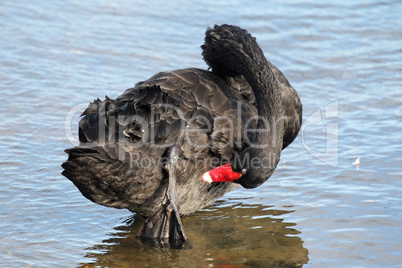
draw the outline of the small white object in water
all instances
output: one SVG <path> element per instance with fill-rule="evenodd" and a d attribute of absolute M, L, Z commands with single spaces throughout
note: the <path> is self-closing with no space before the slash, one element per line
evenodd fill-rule
<path fill-rule="evenodd" d="M 360 160 L 361 157 L 358 157 L 352 165 L 355 165 L 357 170 L 359 170 Z"/>

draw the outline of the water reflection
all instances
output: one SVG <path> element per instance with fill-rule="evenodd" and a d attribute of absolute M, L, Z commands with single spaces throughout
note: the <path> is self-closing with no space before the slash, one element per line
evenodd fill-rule
<path fill-rule="evenodd" d="M 303 241 L 297 235 L 301 233 L 295 229 L 296 224 L 283 221 L 282 215 L 293 212 L 292 210 L 278 210 L 268 206 L 258 205 L 247 205 L 236 200 L 218 201 L 213 205 L 189 217 L 182 218 L 185 230 L 193 246 L 193 250 L 182 250 L 160 249 L 151 248 L 138 241 L 135 236 L 143 222 L 142 218 L 135 216 L 126 220 L 123 224 L 114 228 L 114 232 L 109 234 L 110 238 L 105 240 L 89 249 L 86 258 L 91 259 L 80 267 L 114 266 L 123 267 L 132 267 L 139 263 L 143 268 L 145 263 L 151 267 L 174 267 L 247 267 L 251 266 L 266 267 L 298 267 L 308 262 L 308 250 L 303 247 Z"/>

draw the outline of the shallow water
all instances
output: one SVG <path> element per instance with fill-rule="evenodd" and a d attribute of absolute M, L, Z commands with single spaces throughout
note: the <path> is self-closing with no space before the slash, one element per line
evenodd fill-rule
<path fill-rule="evenodd" d="M 169 266 L 190 267 L 315 266 L 319 267 L 348 266 L 374 267 L 400 265 L 402 248 L 401 184 L 402 174 L 402 77 L 402 22 L 400 1 L 338 1 L 333 4 L 318 4 L 313 1 L 259 2 L 235 1 L 223 4 L 218 1 L 170 1 L 167 5 L 152 1 L 99 1 L 89 4 L 84 1 L 43 1 L 36 3 L 17 0 L 5 0 L 0 8 L 0 86 L 2 95 L 0 109 L 0 267 L 162 267 Z M 73 185 L 61 175 L 61 164 L 66 158 L 63 150 L 74 145 L 79 114 L 89 101 L 105 95 L 116 97 L 125 89 L 157 72 L 186 67 L 206 68 L 199 53 L 205 29 L 216 23 L 236 24 L 249 30 L 257 39 L 268 59 L 283 71 L 301 97 L 304 107 L 304 128 L 295 142 L 284 151 L 278 170 L 264 185 L 254 190 L 236 189 L 211 206 L 183 220 L 186 232 L 194 248 L 188 251 L 152 249 L 138 242 L 134 237 L 142 221 L 125 211 L 101 207 L 85 199 Z M 361 163 L 358 171 L 352 164 L 360 155 Z"/>

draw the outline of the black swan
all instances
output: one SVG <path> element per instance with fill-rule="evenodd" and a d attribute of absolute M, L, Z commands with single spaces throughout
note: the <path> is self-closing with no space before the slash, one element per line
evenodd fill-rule
<path fill-rule="evenodd" d="M 212 71 L 191 68 L 159 73 L 127 90 L 115 100 L 105 97 L 104 102 L 98 99 L 91 103 L 83 113 L 79 125 L 80 145 L 66 150 L 70 157 L 63 164 L 63 175 L 70 179 L 86 198 L 101 205 L 117 208 L 124 208 L 148 218 L 138 235 L 143 240 L 149 239 L 163 247 L 182 248 L 191 247 L 181 225 L 180 216 L 189 215 L 208 205 L 240 185 L 246 188 L 257 188 L 272 175 L 280 159 L 281 151 L 295 139 L 300 129 L 302 120 L 302 105 L 298 95 L 281 72 L 265 58 L 255 39 L 246 30 L 227 24 L 207 29 L 202 55 Z"/>

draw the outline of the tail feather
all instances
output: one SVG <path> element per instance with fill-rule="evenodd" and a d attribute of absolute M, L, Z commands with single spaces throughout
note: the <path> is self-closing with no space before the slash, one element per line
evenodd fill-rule
<path fill-rule="evenodd" d="M 96 146 L 91 147 L 79 146 L 65 150 L 69 155 L 68 160 L 61 165 L 65 170 L 61 173 L 66 177 L 79 189 L 83 196 L 95 203 L 102 205 L 121 209 L 125 208 L 140 215 L 147 216 L 151 214 L 161 202 L 166 188 L 166 181 L 163 180 L 162 168 L 157 164 L 163 159 L 155 156 L 155 165 L 140 161 L 152 152 L 143 150 L 132 153 L 127 152 L 117 146 L 113 147 L 105 146 L 106 147 Z"/>
<path fill-rule="evenodd" d="M 69 154 L 68 160 L 61 165 L 65 170 L 61 173 L 74 183 L 74 184 L 86 198 L 94 202 L 105 206 L 119 208 L 126 208 L 130 205 L 124 201 L 124 187 L 122 190 L 120 183 L 122 178 L 126 177 L 127 169 L 123 163 L 115 159 L 113 159 L 100 147 L 74 147 L 65 151 Z"/>

